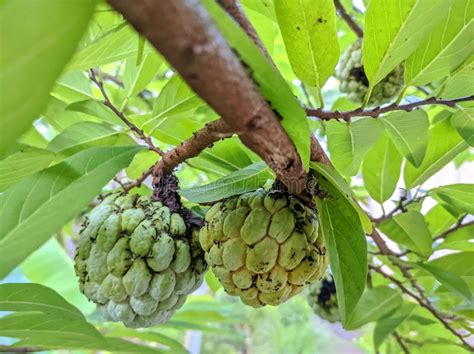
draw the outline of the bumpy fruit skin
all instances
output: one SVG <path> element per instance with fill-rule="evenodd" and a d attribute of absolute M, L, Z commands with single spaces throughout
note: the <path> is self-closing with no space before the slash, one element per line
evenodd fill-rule
<path fill-rule="evenodd" d="M 308 302 L 312 308 L 315 314 L 331 323 L 339 322 L 340 320 L 338 305 L 336 295 L 336 290 L 334 280 L 331 274 L 327 274 L 321 282 L 314 283 L 310 286 L 310 290 L 308 294 Z"/>
<path fill-rule="evenodd" d="M 344 52 L 336 69 L 336 76 L 340 82 L 340 90 L 348 95 L 348 98 L 356 103 L 362 103 L 368 90 L 369 82 L 365 74 L 362 61 L 362 40 L 357 40 Z M 397 96 L 400 92 L 404 83 L 404 73 L 403 66 L 399 65 L 380 82 L 374 87 L 368 104 L 374 106 L 386 103 Z"/>
<path fill-rule="evenodd" d="M 322 237 L 318 231 L 318 222 L 316 214 L 293 197 L 281 192 L 260 189 L 254 192 L 248 193 L 214 204 L 207 213 L 205 226 L 200 230 L 199 239 L 202 247 L 206 253 L 205 257 L 213 272 L 222 284 L 226 292 L 240 297 L 243 303 L 253 307 L 259 307 L 267 304 L 278 305 L 301 291 L 310 283 L 321 278 L 327 266 L 326 248 Z"/>
<path fill-rule="evenodd" d="M 178 213 L 173 213 L 159 202 L 152 202 L 149 198 L 136 195 L 121 196 L 114 194 L 108 197 L 85 218 L 83 229 L 80 233 L 75 261 L 75 270 L 79 279 L 81 291 L 92 301 L 98 305 L 98 311 L 108 320 L 123 322 L 127 327 L 147 327 L 167 321 L 175 311 L 183 305 L 187 296 L 201 285 L 207 266 L 202 249 L 199 244 L 197 231 L 192 232 L 188 231 L 185 222 Z"/>

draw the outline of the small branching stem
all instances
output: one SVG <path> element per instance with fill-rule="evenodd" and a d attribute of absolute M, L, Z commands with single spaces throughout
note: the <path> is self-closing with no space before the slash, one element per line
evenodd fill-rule
<path fill-rule="evenodd" d="M 389 280 L 397 286 L 401 291 L 415 300 L 421 306 L 428 310 L 444 327 L 459 339 L 462 344 L 466 349 L 470 351 L 474 350 L 474 346 L 468 343 L 465 338 L 452 327 L 450 323 L 447 322 L 431 304 L 425 303 L 422 298 L 417 295 L 406 287 L 403 283 L 394 277 L 386 273 L 379 267 L 374 266 L 370 264 L 368 268 L 378 273 L 383 277 Z"/>
<path fill-rule="evenodd" d="M 352 16 L 348 14 L 346 10 L 342 4 L 340 0 L 334 0 L 334 2 L 336 9 L 338 13 L 344 20 L 352 30 L 359 38 L 363 38 L 363 32 L 362 28 L 358 25 Z"/>
<path fill-rule="evenodd" d="M 107 107 L 122 121 L 128 126 L 130 130 L 137 134 L 137 136 L 147 144 L 150 150 L 155 152 L 160 155 L 163 155 L 163 151 L 154 145 L 152 138 L 148 136 L 139 128 L 135 125 L 129 120 L 127 118 L 124 113 L 117 108 L 111 101 L 104 86 L 103 82 L 98 79 L 95 72 L 92 68 L 90 71 L 90 77 L 91 79 L 99 89 L 104 99 L 103 104 Z"/>
<path fill-rule="evenodd" d="M 394 331 L 393 334 L 393 336 L 401 348 L 404 354 L 409 354 L 410 352 L 406 344 L 405 343 L 404 339 L 399 335 L 397 331 Z"/>
<path fill-rule="evenodd" d="M 369 117 L 376 118 L 383 114 L 395 111 L 403 111 L 410 112 L 416 108 L 428 105 L 442 105 L 450 107 L 455 107 L 457 103 L 472 101 L 474 101 L 474 95 L 448 100 L 438 99 L 434 97 L 412 103 L 401 105 L 395 103 L 382 107 L 378 107 L 371 109 L 363 110 L 365 109 L 360 108 L 350 111 L 343 112 L 335 111 L 325 111 L 320 109 L 306 108 L 307 115 L 318 118 L 322 120 L 332 120 L 332 119 L 348 121 L 355 117 Z"/>

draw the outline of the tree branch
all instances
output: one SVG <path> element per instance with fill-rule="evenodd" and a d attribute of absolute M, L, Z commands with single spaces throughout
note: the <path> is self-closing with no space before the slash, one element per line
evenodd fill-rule
<path fill-rule="evenodd" d="M 369 263 L 369 269 L 373 270 L 396 285 L 402 292 L 411 297 L 421 306 L 428 310 L 444 327 L 458 338 L 461 342 L 464 347 L 469 350 L 473 350 L 474 346 L 471 346 L 463 337 L 463 336 L 456 331 L 431 305 L 427 304 L 419 297 L 414 293 L 403 285 L 399 280 L 392 276 L 386 273 L 379 267 L 374 266 Z"/>
<path fill-rule="evenodd" d="M 231 136 L 230 129 L 222 119 L 220 119 L 207 124 L 206 126 L 193 134 L 193 136 L 179 145 L 168 151 L 163 153 L 159 161 L 148 169 L 136 180 L 126 185 L 123 191 L 127 192 L 136 187 L 140 187 L 147 178 L 152 175 L 160 178 L 171 172 L 181 163 L 200 154 L 205 148 L 209 147 L 218 140 L 230 137 Z"/>
<path fill-rule="evenodd" d="M 354 32 L 359 38 L 363 38 L 363 32 L 362 28 L 358 25 L 352 17 L 352 16 L 347 13 L 344 7 L 340 1 L 341 0 L 334 0 L 334 3 L 338 13 L 345 21 L 348 25 Z"/>
<path fill-rule="evenodd" d="M 170 151 L 165 153 L 155 167 L 153 174 L 159 178 L 171 172 L 176 166 L 190 158 L 194 157 L 200 154 L 202 150 L 210 146 L 217 141 L 232 136 L 230 129 L 225 121 L 220 119 L 207 124 L 205 127 L 193 134 L 191 138 L 185 141 Z"/>
<path fill-rule="evenodd" d="M 259 48 L 262 52 L 267 58 L 270 63 L 275 67 L 274 63 L 271 57 L 257 33 L 255 29 L 250 21 L 245 14 L 240 4 L 240 0 L 217 0 L 220 4 L 234 19 Z"/>
<path fill-rule="evenodd" d="M 382 107 L 378 107 L 368 110 L 364 110 L 360 108 L 350 111 L 343 112 L 335 111 L 333 112 L 320 109 L 307 108 L 306 112 L 308 116 L 313 116 L 323 120 L 330 120 L 332 119 L 348 121 L 355 117 L 370 117 L 377 118 L 382 114 L 394 111 L 401 110 L 409 112 L 419 107 L 427 105 L 443 105 L 453 107 L 458 103 L 470 101 L 474 101 L 474 95 L 450 100 L 437 99 L 433 97 L 409 104 L 399 105 L 395 103 Z"/>
<path fill-rule="evenodd" d="M 102 72 L 98 69 L 91 69 L 94 71 L 95 75 L 100 77 L 104 80 L 109 81 L 113 83 L 117 86 L 121 88 L 124 88 L 124 83 L 118 78 L 117 77 L 104 72 Z M 153 109 L 153 105 L 151 103 L 147 98 L 147 96 L 152 96 L 152 92 L 146 89 L 137 94 L 147 106 L 151 111 Z"/>
<path fill-rule="evenodd" d="M 451 228 L 442 233 L 434 238 L 435 241 L 446 238 L 448 235 L 462 228 L 474 225 L 474 220 L 463 224 L 462 222 L 464 218 L 463 216 L 452 228 Z"/>
<path fill-rule="evenodd" d="M 399 335 L 397 331 L 394 331 L 393 334 L 393 336 L 401 348 L 404 354 L 409 354 L 410 352 L 408 348 L 404 342 L 404 341 L 400 335 Z"/>
<path fill-rule="evenodd" d="M 104 99 L 103 104 L 112 110 L 117 116 L 120 119 L 134 132 L 138 135 L 138 137 L 144 141 L 148 145 L 149 149 L 155 152 L 160 155 L 163 155 L 163 151 L 154 145 L 153 141 L 152 141 L 151 137 L 146 136 L 144 132 L 127 119 L 124 113 L 119 110 L 111 101 L 105 89 L 104 85 L 102 81 L 98 80 L 94 70 L 92 68 L 90 71 L 90 79 L 94 82 L 101 92 Z"/>
<path fill-rule="evenodd" d="M 37 347 L 19 347 L 3 345 L 0 345 L 0 352 L 15 353 L 30 353 L 44 351 L 48 349 Z"/>
<path fill-rule="evenodd" d="M 301 159 L 293 143 L 280 124 L 278 118 L 260 93 L 256 85 L 248 75 L 246 70 L 220 33 L 201 4 L 199 0 L 163 0 L 159 1 L 137 0 L 109 0 L 110 4 L 118 11 L 146 38 L 153 44 L 181 75 L 186 82 L 217 112 L 233 131 L 238 134 L 243 143 L 258 154 L 275 172 L 278 177 L 286 183 L 291 192 L 298 194 L 304 190 L 306 176 Z"/>

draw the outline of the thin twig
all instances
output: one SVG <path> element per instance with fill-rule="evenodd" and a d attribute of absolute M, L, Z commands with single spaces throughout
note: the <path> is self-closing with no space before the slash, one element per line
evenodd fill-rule
<path fill-rule="evenodd" d="M 139 178 L 132 182 L 128 183 L 127 184 L 123 186 L 124 192 L 125 193 L 127 193 L 132 189 L 136 187 L 140 187 L 143 183 L 152 173 L 154 168 L 155 168 L 156 164 L 154 164 L 145 171 Z"/>
<path fill-rule="evenodd" d="M 408 104 L 400 105 L 395 103 L 382 107 L 378 107 L 367 110 L 360 108 L 350 111 L 343 112 L 335 111 L 324 111 L 321 109 L 306 108 L 306 112 L 308 116 L 312 116 L 324 120 L 330 120 L 332 119 L 348 121 L 355 117 L 369 117 L 376 118 L 385 113 L 400 110 L 409 112 L 419 107 L 427 105 L 442 105 L 450 107 L 455 107 L 457 103 L 470 101 L 474 101 L 474 95 L 450 100 L 438 99 L 434 97 Z"/>
<path fill-rule="evenodd" d="M 456 224 L 451 228 L 442 233 L 434 238 L 435 241 L 446 238 L 448 235 L 462 228 L 474 225 L 474 220 L 463 224 L 462 222 L 465 216 L 461 218 L 460 218 Z"/>
<path fill-rule="evenodd" d="M 102 72 L 98 69 L 93 69 L 96 75 L 107 81 L 109 81 L 113 83 L 117 86 L 121 88 L 124 88 L 124 83 L 117 77 L 104 72 Z M 147 98 L 147 96 L 153 96 L 152 92 L 146 89 L 138 93 L 138 95 L 147 106 L 151 111 L 153 109 L 153 105 Z"/>
<path fill-rule="evenodd" d="M 412 198 L 408 201 L 406 195 L 404 194 L 399 199 L 397 204 L 390 212 L 386 213 L 381 216 L 377 218 L 371 218 L 371 221 L 377 224 L 378 224 L 385 220 L 390 218 L 399 212 L 404 212 L 406 211 L 408 206 L 411 204 L 421 201 L 428 196 L 428 194 L 424 194 L 418 197 Z"/>
<path fill-rule="evenodd" d="M 48 349 L 36 347 L 17 347 L 4 345 L 0 345 L 0 352 L 13 353 L 31 353 L 36 352 L 45 351 Z"/>
<path fill-rule="evenodd" d="M 393 334 L 393 336 L 401 348 L 402 350 L 405 354 L 409 354 L 410 352 L 408 348 L 404 342 L 404 341 L 400 335 L 399 335 L 397 331 L 394 331 Z"/>
<path fill-rule="evenodd" d="M 438 235 L 432 238 L 435 242 L 436 241 L 444 239 L 452 233 L 460 229 L 474 225 L 474 220 L 463 224 L 462 222 L 467 215 L 464 215 L 464 216 L 460 218 L 454 226 Z M 397 257 L 400 258 L 414 252 L 410 250 L 406 250 L 406 251 L 399 253 L 393 254 Z"/>
<path fill-rule="evenodd" d="M 444 327 L 458 338 L 461 342 L 464 347 L 469 350 L 474 350 L 474 346 L 471 346 L 463 337 L 463 336 L 456 331 L 438 312 L 437 310 L 430 305 L 426 303 L 418 296 L 406 287 L 399 280 L 392 276 L 386 273 L 379 267 L 374 266 L 370 264 L 368 268 L 375 271 L 385 278 L 389 280 L 397 286 L 402 292 L 411 297 L 421 306 L 428 310 Z"/>
<path fill-rule="evenodd" d="M 348 25 L 359 38 L 363 38 L 363 32 L 362 28 L 358 25 L 352 17 L 352 16 L 347 13 L 344 7 L 340 1 L 341 0 L 334 0 L 334 3 L 338 13 L 345 21 Z"/>
<path fill-rule="evenodd" d="M 146 136 L 143 131 L 127 119 L 124 113 L 119 110 L 111 101 L 106 91 L 102 81 L 98 80 L 94 70 L 92 68 L 90 71 L 90 77 L 91 79 L 99 89 L 104 99 L 103 104 L 112 110 L 117 116 L 120 119 L 133 131 L 148 145 L 149 149 L 155 152 L 161 156 L 164 152 L 153 144 L 151 137 Z"/>

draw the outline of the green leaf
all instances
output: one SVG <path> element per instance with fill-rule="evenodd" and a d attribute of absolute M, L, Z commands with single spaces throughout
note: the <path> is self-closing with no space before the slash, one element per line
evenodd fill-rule
<path fill-rule="evenodd" d="M 90 143 L 120 133 L 120 131 L 114 130 L 108 125 L 92 122 L 82 122 L 73 125 L 67 128 L 60 134 L 55 137 L 48 145 L 48 150 L 52 151 L 56 153 L 84 144 Z"/>
<path fill-rule="evenodd" d="M 32 149 L 15 153 L 0 161 L 0 192 L 4 191 L 9 187 L 24 177 L 28 176 L 45 168 L 54 160 L 55 154 L 46 150 Z"/>
<path fill-rule="evenodd" d="M 318 180 L 322 178 L 326 180 L 333 185 L 344 198 L 351 204 L 358 214 L 364 230 L 368 234 L 372 234 L 373 226 L 371 221 L 367 214 L 356 202 L 352 192 L 349 186 L 342 176 L 332 167 L 319 162 L 311 162 L 310 165 L 311 169 L 315 170 L 317 174 Z"/>
<path fill-rule="evenodd" d="M 0 318 L 0 336 L 22 339 L 22 342 L 15 344 L 26 346 L 34 345 L 38 346 L 68 348 L 86 347 L 92 343 L 103 342 L 103 338 L 99 332 L 90 324 L 84 320 L 75 320 L 68 318 L 56 316 L 46 313 L 22 313 L 7 316 Z"/>
<path fill-rule="evenodd" d="M 23 0 L 10 0 L 0 2 L 0 42 L 2 47 L 0 61 L 0 82 L 8 85 L 8 94 L 4 93 L 0 102 L 0 129 L 2 136 L 0 143 L 0 152 L 14 143 L 16 139 L 30 127 L 32 122 L 38 117 L 48 100 L 49 93 L 53 86 L 55 81 L 74 52 L 75 48 L 83 33 L 95 7 L 95 0 L 63 1 L 58 0 L 38 1 L 30 2 L 26 5 Z"/>
<path fill-rule="evenodd" d="M 73 320 L 76 319 L 82 320 L 85 318 L 80 311 L 69 303 L 55 291 L 43 285 L 27 283 L 6 283 L 0 285 L 0 311 L 25 312 L 41 312 L 45 314 L 50 314 Z"/>
<path fill-rule="evenodd" d="M 251 4 L 249 8 L 249 3 L 245 1 L 241 2 L 244 7 L 245 13 L 254 27 L 258 35 L 261 39 L 265 47 L 271 56 L 274 52 L 275 47 L 275 43 L 276 37 L 280 35 L 278 26 L 276 22 L 275 14 L 273 12 L 273 18 L 269 18 L 266 14 L 255 10 Z M 269 7 L 270 5 L 273 11 L 273 4 L 270 3 Z M 263 0 L 270 2 L 274 0 Z M 283 46 L 283 44 L 278 43 L 279 46 Z M 258 1 L 256 4 L 258 5 Z"/>
<path fill-rule="evenodd" d="M 114 113 L 110 109 L 100 102 L 93 100 L 87 100 L 75 102 L 66 107 L 66 110 L 71 111 L 84 113 L 97 118 L 108 123 L 115 125 L 119 125 L 125 127 L 127 127 L 125 123 Z"/>
<path fill-rule="evenodd" d="M 129 164 L 136 153 L 143 148 L 134 145 L 133 147 L 100 147 L 84 150 L 59 164 L 24 179 L 0 196 L 0 257 L 2 264 L 0 271 L 0 279 L 5 276 L 27 256 L 45 242 L 55 232 L 69 220 L 77 215 L 91 201 L 93 197 L 99 194 L 103 185 L 107 183 L 115 174 Z"/>
<path fill-rule="evenodd" d="M 446 204 L 462 213 L 474 214 L 474 184 L 455 184 L 451 185 L 443 186 L 437 188 L 432 191 L 434 198 L 441 202 Z"/>
<path fill-rule="evenodd" d="M 135 155 L 132 161 L 125 171 L 128 178 L 133 179 L 138 179 L 142 174 L 142 173 L 153 165 L 155 165 L 158 160 L 157 154 L 153 151 L 149 150 L 143 150 Z"/>
<path fill-rule="evenodd" d="M 154 108 L 153 117 L 150 121 L 145 123 L 143 126 L 145 130 L 152 132 L 159 127 L 164 118 L 194 110 L 199 107 L 205 105 L 205 104 L 195 92 L 176 74 L 174 77 L 169 80 L 163 89 L 162 89 L 158 98 L 155 102 Z"/>
<path fill-rule="evenodd" d="M 410 210 L 404 213 L 398 214 L 386 220 L 380 224 L 380 230 L 392 240 L 405 246 L 411 250 L 427 258 L 432 254 L 432 237 L 422 214 L 416 211 Z"/>
<path fill-rule="evenodd" d="M 212 202 L 232 196 L 255 190 L 266 182 L 267 179 L 271 177 L 268 168 L 264 162 L 257 162 L 242 169 L 234 172 L 209 184 L 193 188 L 180 190 L 181 195 L 190 201 L 198 203 L 203 203 Z"/>
<path fill-rule="evenodd" d="M 387 286 L 379 286 L 366 290 L 360 299 L 351 316 L 346 326 L 346 329 L 356 329 L 366 324 L 377 320 L 383 317 L 399 307 L 403 301 L 400 292 Z"/>
<path fill-rule="evenodd" d="M 27 283 L 19 284 L 8 283 L 0 285 L 0 310 L 16 312 L 0 318 L 0 336 L 20 339 L 11 346 L 13 352 L 15 347 L 42 347 L 50 349 L 88 349 L 105 350 L 111 352 L 136 352 L 140 353 L 147 352 L 163 352 L 131 343 L 120 339 L 103 337 L 101 333 L 93 326 L 87 322 L 79 310 L 70 304 L 53 290 L 42 285 Z"/>
<path fill-rule="evenodd" d="M 429 262 L 429 264 L 436 267 L 452 273 L 456 274 L 462 278 L 468 285 L 472 294 L 474 290 L 474 268 L 472 265 L 472 261 L 474 258 L 474 252 L 460 252 L 458 253 L 450 254 L 436 259 Z M 443 287 L 437 290 L 439 291 L 446 287 Z"/>
<path fill-rule="evenodd" d="M 474 243 L 469 240 L 462 240 L 458 241 L 445 241 L 435 248 L 436 252 L 438 250 L 447 250 L 468 251 L 474 251 Z"/>
<path fill-rule="evenodd" d="M 458 132 L 463 138 L 470 146 L 474 146 L 474 108 L 468 108 L 457 111 L 453 114 L 451 118 L 451 124 L 455 127 Z"/>
<path fill-rule="evenodd" d="M 136 56 L 139 46 L 139 40 L 136 32 L 129 26 L 121 24 L 104 35 L 78 51 L 68 65 L 66 71 L 81 71 L 118 61 L 129 57 Z M 147 53 L 152 49 L 148 46 L 146 46 L 144 53 Z"/>
<path fill-rule="evenodd" d="M 160 68 L 164 62 L 161 56 L 154 52 L 150 52 L 138 65 L 134 58 L 128 58 L 126 61 L 123 79 L 125 97 L 128 98 L 138 94 L 151 82 L 160 69 Z"/>
<path fill-rule="evenodd" d="M 363 162 L 362 173 L 365 186 L 371 197 L 379 203 L 383 203 L 391 197 L 395 190 L 401 171 L 402 158 L 393 143 L 389 138 L 386 132 L 382 136 L 367 154 Z"/>
<path fill-rule="evenodd" d="M 466 149 L 468 145 L 459 135 L 449 122 L 449 119 L 445 119 L 432 126 L 429 132 L 428 143 L 426 153 L 422 163 L 417 169 L 411 165 L 405 165 L 404 175 L 405 183 L 407 188 L 412 188 L 423 183 L 447 164 L 458 154 Z"/>
<path fill-rule="evenodd" d="M 454 273 L 448 271 L 444 269 L 428 263 L 414 263 L 412 264 L 428 272 L 434 276 L 441 284 L 445 286 L 453 293 L 459 296 L 463 299 L 468 302 L 472 302 L 472 294 L 468 286 L 464 280 L 458 275 Z"/>
<path fill-rule="evenodd" d="M 388 336 L 400 325 L 405 321 L 411 317 L 416 305 L 412 303 L 406 303 L 401 306 L 391 315 L 381 319 L 376 323 L 373 336 L 374 342 L 374 347 L 379 348 Z"/>
<path fill-rule="evenodd" d="M 72 320 L 47 314 L 24 313 L 6 316 L 0 319 L 0 336 L 15 338 L 21 339 L 12 346 L 12 352 L 17 347 L 44 347 L 50 349 L 64 349 L 68 350 L 75 349 L 103 350 L 114 353 L 118 352 L 135 353 L 165 353 L 167 352 L 139 345 L 117 338 L 108 338 L 104 337 L 89 323 L 85 321 Z"/>
<path fill-rule="evenodd" d="M 429 121 L 427 113 L 422 110 L 416 110 L 411 112 L 393 112 L 382 119 L 388 133 L 398 151 L 415 167 L 419 167 L 421 164 L 425 155 L 428 141 Z"/>
<path fill-rule="evenodd" d="M 81 101 L 95 98 L 93 96 L 89 79 L 85 76 L 83 72 L 73 72 L 71 73 L 67 73 L 61 76 L 56 82 L 56 84 L 51 93 L 51 96 L 55 97 L 66 103 L 71 103 L 77 101 Z"/>
<path fill-rule="evenodd" d="M 61 132 L 68 127 L 72 125 L 80 122 L 89 121 L 101 122 L 101 120 L 88 114 L 85 114 L 77 111 L 67 110 L 68 105 L 62 101 L 54 97 L 51 97 L 48 104 L 43 113 L 43 117 L 46 122 L 53 127 L 56 131 Z"/>
<path fill-rule="evenodd" d="M 244 7 L 252 10 L 253 11 L 257 12 L 266 17 L 270 20 L 276 22 L 276 13 L 275 15 L 273 0 L 257 0 L 259 1 L 251 0 L 242 0 L 241 2 Z"/>
<path fill-rule="evenodd" d="M 139 330 L 127 328 L 116 328 L 118 329 L 108 330 L 106 335 L 113 337 L 123 337 L 133 339 L 138 339 L 144 341 L 148 341 L 162 345 L 169 348 L 170 351 L 174 354 L 187 354 L 188 352 L 180 342 L 172 338 L 160 333 L 153 331 L 148 330 L 148 331 Z"/>
<path fill-rule="evenodd" d="M 461 227 L 454 231 L 450 232 L 445 241 L 446 242 L 464 241 L 468 241 L 472 239 L 472 235 L 474 234 L 474 224 L 469 224 L 469 225 Z"/>
<path fill-rule="evenodd" d="M 217 292 L 221 287 L 222 289 L 222 285 L 218 279 L 211 270 L 208 270 L 205 275 L 205 278 L 206 284 L 210 289 L 213 293 Z"/>
<path fill-rule="evenodd" d="M 473 94 L 472 87 L 474 87 L 474 55 L 473 55 L 468 59 L 453 73 L 444 81 L 438 94 L 437 95 L 438 98 L 447 99 L 454 99 L 471 95 Z"/>
<path fill-rule="evenodd" d="M 405 80 L 408 85 L 418 86 L 427 84 L 431 82 L 439 80 L 447 76 L 456 69 L 474 52 L 474 42 L 471 40 L 474 32 L 474 3 L 469 0 L 457 0 L 449 2 L 443 10 L 442 14 L 444 17 L 431 32 L 429 36 L 406 61 L 405 66 Z"/>
<path fill-rule="evenodd" d="M 442 18 L 447 5 L 447 0 L 410 0 L 398 1 L 372 0 L 368 7 L 365 18 L 363 57 L 363 65 L 371 87 L 373 87 L 385 77 L 399 64 L 408 57 L 431 32 Z"/>
<path fill-rule="evenodd" d="M 297 77 L 306 85 L 316 87 L 319 91 L 326 81 L 332 74 L 339 58 L 339 45 L 335 22 L 336 13 L 334 4 L 332 0 L 319 0 L 317 7 L 312 0 L 278 0 L 274 2 L 276 14 L 290 62 Z"/>
<path fill-rule="evenodd" d="M 21 269 L 24 275 L 32 282 L 46 286 L 55 290 L 70 303 L 78 308 L 85 314 L 89 314 L 95 311 L 95 305 L 86 298 L 79 290 L 79 284 L 74 271 L 73 262 L 70 256 L 57 240 L 52 238 L 27 258 L 21 265 Z M 50 271 L 54 268 L 54 272 Z"/>
<path fill-rule="evenodd" d="M 248 65 L 252 73 L 252 76 L 258 85 L 261 93 L 267 101 L 271 102 L 271 106 L 278 114 L 282 119 L 280 122 L 290 138 L 293 142 L 300 156 L 306 171 L 309 169 L 310 151 L 310 131 L 305 112 L 284 79 L 269 62 L 261 51 L 227 12 L 218 5 L 215 0 L 203 0 L 202 3 L 208 11 L 209 14 L 228 43 L 238 54 L 243 62 Z"/>
<path fill-rule="evenodd" d="M 328 193 L 328 197 L 324 199 L 316 198 L 317 209 L 320 217 L 320 226 L 326 242 L 332 272 L 335 280 L 338 305 L 343 325 L 347 325 L 356 306 L 364 290 L 367 279 L 367 245 L 363 229 L 358 214 L 344 196 L 329 182 L 322 179 L 318 182 L 326 193 Z"/>
<path fill-rule="evenodd" d="M 425 216 L 425 220 L 428 226 L 429 231 L 432 236 L 437 236 L 448 229 L 449 227 L 453 225 L 457 222 L 457 218 L 455 217 L 440 204 L 436 204 L 432 209 L 431 208 Z"/>
<path fill-rule="evenodd" d="M 326 124 L 328 140 L 328 147 L 330 154 L 331 160 L 338 171 L 347 176 L 353 176 L 357 174 L 361 163 L 365 155 L 375 143 L 383 132 L 383 124 L 378 120 L 370 118 L 365 118 L 352 123 L 348 123 L 331 120 Z"/>

